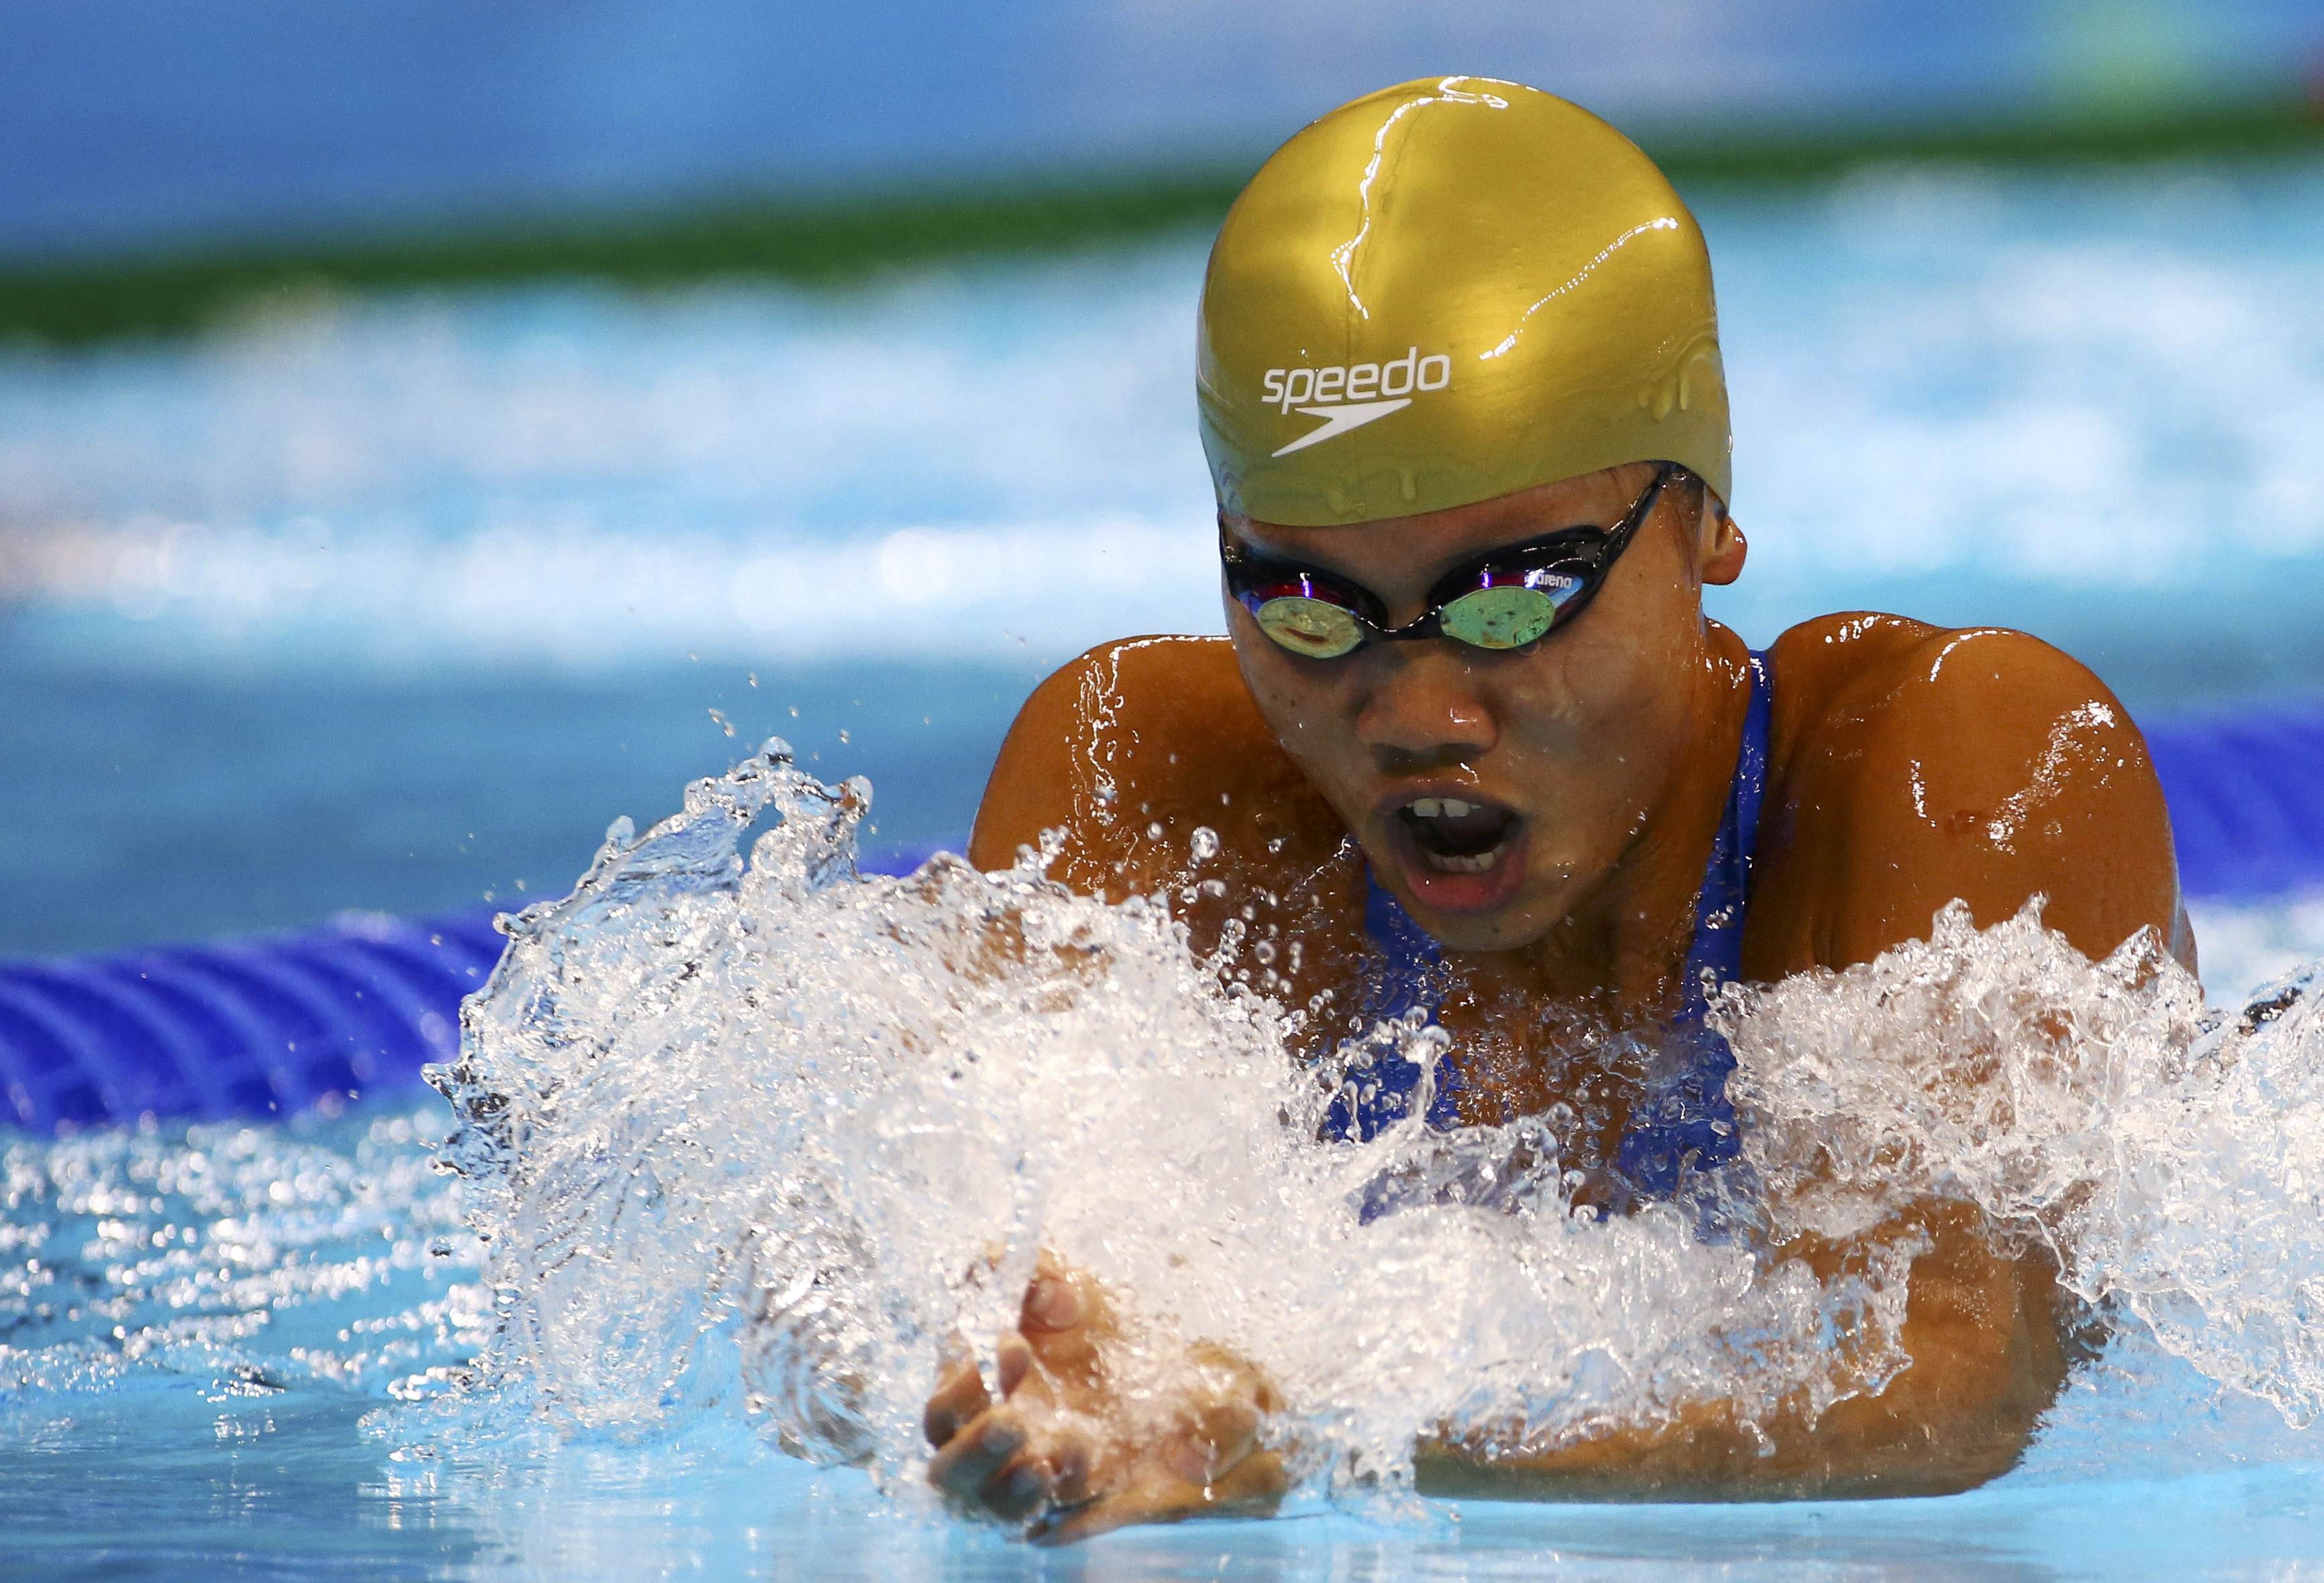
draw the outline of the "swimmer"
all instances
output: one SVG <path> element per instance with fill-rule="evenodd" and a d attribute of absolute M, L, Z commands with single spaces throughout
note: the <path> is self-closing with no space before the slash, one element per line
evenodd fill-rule
<path fill-rule="evenodd" d="M 1454 77 L 1401 85 L 1346 105 L 1297 134 L 1250 181 L 1218 236 L 1200 301 L 1200 428 L 1215 484 L 1227 636 L 1130 638 L 1084 654 L 1037 690 L 1008 736 L 977 817 L 970 856 L 989 870 L 1061 831 L 1052 877 L 1094 896 L 1182 893 L 1197 829 L 1234 892 L 1189 909 L 1198 942 L 1216 942 L 1242 897 L 1273 899 L 1246 927 L 1269 941 L 1268 985 L 1284 1003 L 1430 1014 L 1452 1041 L 1425 1119 L 1444 1128 L 1545 1113 L 1593 1069 L 1559 1029 L 1655 1029 L 1681 1069 L 1607 1123 L 1577 1197 L 1606 1214 L 1684 1189 L 1738 1153 L 1725 1042 L 1701 1023 L 1710 986 L 1857 965 L 1915 937 L 1955 898 L 1987 926 L 2046 896 L 2045 921 L 2094 959 L 2143 930 L 2193 966 L 2164 802 L 2140 733 L 2089 670 L 2027 634 L 1840 614 L 1793 627 L 1762 654 L 1702 613 L 1702 588 L 1736 580 L 1748 551 L 1731 502 L 1729 420 L 1705 242 L 1656 167 L 1613 129 L 1569 103 L 1517 84 Z M 1997 1252 L 1968 1206 L 1929 1201 L 1869 1235 L 1916 1243 L 1903 1339 L 1912 1363 L 1882 1391 L 1754 1425 L 1734 1402 L 1695 1402 L 1664 1422 L 1531 1450 L 1445 1436 L 1416 1449 L 1423 1493 L 1547 1500 L 1748 1499 L 1923 1495 L 1964 1490 L 2009 1468 L 2066 1377 L 2071 1316 L 2044 1259 Z M 926 1412 L 935 1484 L 958 1503 L 1056 1541 L 1134 1522 L 1271 1511 L 1287 1482 L 1264 1373 L 1216 1347 L 1188 1355 L 1167 1412 L 1124 1402 L 1103 1362 L 1121 1327 L 1107 1291 L 1085 1273 L 1046 1258 L 993 1358 L 994 1400 L 969 1355 L 946 1359 Z M 1366 1138 L 1422 1102 L 1417 1068 L 1390 1059 L 1324 1130 Z M 1910 476 L 1849 479 L 1868 534 Z M 1829 1276 L 1849 1245 L 1784 1249 Z"/>

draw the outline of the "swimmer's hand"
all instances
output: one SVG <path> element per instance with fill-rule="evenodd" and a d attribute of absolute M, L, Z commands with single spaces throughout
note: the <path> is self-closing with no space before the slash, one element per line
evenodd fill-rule
<path fill-rule="evenodd" d="M 1195 1347 L 1148 1388 L 1126 1392 L 1107 1365 L 1125 1341 L 1120 1321 L 1099 1284 L 1045 1255 L 1024 1299 L 1018 1328 L 1001 1337 L 994 1357 L 1001 1399 L 992 1400 L 972 1357 L 958 1352 L 946 1359 L 925 1412 L 926 1432 L 936 1449 L 929 1481 L 959 1506 L 1016 1525 L 1036 1542 L 1064 1544 L 1121 1526 L 1202 1516 L 1260 1516 L 1273 1512 L 1287 1484 L 1281 1458 L 1257 1442 L 1261 1424 L 1279 1404 L 1271 1387 L 1254 1367 L 1217 1347 Z"/>

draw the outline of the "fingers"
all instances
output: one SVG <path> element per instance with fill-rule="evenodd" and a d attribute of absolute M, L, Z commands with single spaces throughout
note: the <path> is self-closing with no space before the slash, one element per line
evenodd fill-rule
<path fill-rule="evenodd" d="M 1035 1275 L 1028 1286 L 1022 1307 L 1020 1328 L 1028 1337 L 1056 1333 L 1082 1326 L 1094 1311 L 1093 1292 L 1088 1276 L 1065 1267 L 1044 1254 Z"/>
<path fill-rule="evenodd" d="M 1192 1517 L 1259 1516 L 1273 1513 L 1289 1486 L 1280 1458 L 1273 1451 L 1252 1452 L 1210 1486 L 1195 1485 L 1167 1474 L 1140 1481 L 1119 1492 L 1074 1506 L 1060 1504 L 1028 1535 L 1034 1542 L 1048 1546 L 1074 1542 L 1126 1525 L 1177 1521 Z"/>
<path fill-rule="evenodd" d="M 1092 1277 L 1060 1264 L 1045 1254 L 1033 1279 L 1028 1282 L 1021 1310 L 1019 1331 L 1044 1370 L 1067 1392 L 1088 1391 L 1098 1387 L 1102 1373 L 1101 1347 L 1114 1333 L 1113 1317 L 1101 1288 Z"/>
<path fill-rule="evenodd" d="M 1238 1394 L 1253 1402 L 1263 1416 L 1278 1412 L 1282 1406 L 1281 1395 L 1267 1375 L 1245 1358 L 1217 1343 L 1197 1342 L 1188 1349 L 1189 1361 L 1201 1368 L 1208 1378 L 1212 1393 L 1222 1399 Z"/>
<path fill-rule="evenodd" d="M 924 1429 L 931 1446 L 941 1449 L 954 1438 L 962 1427 L 987 1411 L 991 1402 L 973 1358 L 957 1353 L 941 1368 L 936 1384 L 924 1410 Z"/>
<path fill-rule="evenodd" d="M 985 1486 L 1028 1443 L 1028 1435 L 1015 1412 L 1005 1404 L 987 1411 L 952 1436 L 930 1461 L 928 1481 L 950 1498 L 980 1504 Z"/>
<path fill-rule="evenodd" d="M 996 1349 L 996 1372 L 1001 1395 L 1006 1398 L 1013 1395 L 1033 1368 L 1035 1357 L 1033 1347 L 1021 1333 L 1013 1332 L 1002 1337 Z"/>
<path fill-rule="evenodd" d="M 1095 1443 L 1085 1434 L 1068 1434 L 1056 1437 L 1048 1448 L 1048 1458 L 1053 1472 L 1051 1501 L 1058 1506 L 1074 1505 L 1089 1501 L 1094 1493 L 1093 1486 L 1097 1458 Z"/>
<path fill-rule="evenodd" d="M 1280 1455 L 1271 1450 L 1257 1450 L 1250 1452 L 1205 1490 L 1205 1514 L 1226 1516 L 1250 1516 L 1271 1514 L 1279 1504 L 1289 1487 L 1289 1477 Z"/>
<path fill-rule="evenodd" d="M 1056 1430 L 1036 1438 L 1013 1408 L 1003 1403 L 963 1428 L 930 1461 L 929 1482 L 955 1502 L 1008 1523 L 1022 1523 L 1048 1506 L 1087 1501 L 1096 1454 L 1087 1436 Z"/>
<path fill-rule="evenodd" d="M 1014 1456 L 985 1486 L 981 1493 L 982 1504 L 992 1515 L 1009 1523 L 1023 1523 L 1047 1508 L 1077 1504 L 1089 1501 L 1095 1449 L 1087 1437 L 1065 1430 L 1037 1437 L 1034 1444 Z"/>
<path fill-rule="evenodd" d="M 993 1403 L 973 1357 L 956 1352 L 941 1369 L 936 1384 L 924 1408 L 924 1430 L 931 1446 L 941 1449 L 959 1433 L 962 1427 L 985 1412 Z M 996 1371 L 1002 1399 L 1014 1395 L 1031 1372 L 1035 1360 L 1033 1351 L 1022 1336 L 1013 1333 L 1003 1338 L 996 1350 Z"/>
<path fill-rule="evenodd" d="M 1166 1453 L 1166 1466 L 1183 1481 L 1197 1486 L 1209 1485 L 1240 1464 L 1253 1450 L 1261 1421 L 1259 1412 L 1247 1402 L 1229 1401 L 1205 1403 L 1195 1410 L 1184 1428 L 1174 1436 Z"/>
<path fill-rule="evenodd" d="M 992 1516 L 1010 1523 L 1021 1523 L 1032 1516 L 1050 1497 L 1054 1477 L 1044 1458 L 1028 1450 L 1013 1457 L 978 1493 L 982 1504 Z"/>

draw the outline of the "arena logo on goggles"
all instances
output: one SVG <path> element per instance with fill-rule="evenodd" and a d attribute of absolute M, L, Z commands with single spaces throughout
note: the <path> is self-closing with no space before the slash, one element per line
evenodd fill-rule
<path fill-rule="evenodd" d="M 1443 353 L 1422 356 L 1413 346 L 1404 357 L 1387 362 L 1316 368 L 1272 368 L 1264 373 L 1264 398 L 1284 413 L 1296 409 L 1303 414 L 1325 420 L 1323 425 L 1271 453 L 1276 458 L 1296 452 L 1410 406 L 1415 393 L 1442 389 L 1450 384 L 1451 357 Z"/>

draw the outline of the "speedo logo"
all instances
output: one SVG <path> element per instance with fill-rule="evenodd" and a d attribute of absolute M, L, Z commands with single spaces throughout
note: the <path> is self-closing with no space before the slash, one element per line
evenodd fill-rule
<path fill-rule="evenodd" d="M 1264 373 L 1264 398 L 1284 413 L 1293 410 L 1324 421 L 1323 425 L 1271 453 L 1279 458 L 1303 449 L 1382 418 L 1410 405 L 1416 393 L 1444 388 L 1450 383 L 1451 359 L 1445 353 L 1422 356 L 1414 346 L 1402 359 L 1318 368 L 1272 368 Z"/>

